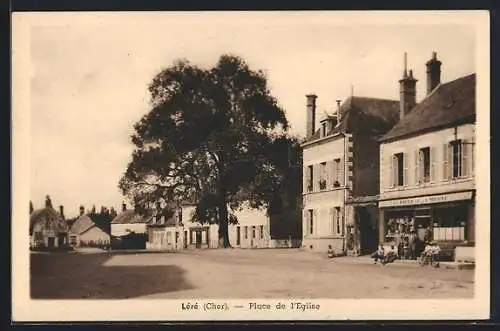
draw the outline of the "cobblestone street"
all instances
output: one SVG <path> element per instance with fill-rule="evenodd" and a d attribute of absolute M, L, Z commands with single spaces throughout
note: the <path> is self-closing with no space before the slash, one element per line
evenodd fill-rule
<path fill-rule="evenodd" d="M 420 268 L 416 265 L 391 264 L 384 266 L 372 264 L 368 257 L 327 259 L 323 256 L 294 249 L 252 250 L 229 249 L 225 250 L 203 250 L 168 253 L 145 252 L 79 253 L 31 254 L 31 292 L 33 298 L 48 299 L 52 298 L 71 299 L 87 298 L 96 299 L 141 298 L 362 298 L 466 298 L 473 296 L 474 280 L 474 270 L 456 270 L 442 267 L 438 269 L 427 267 Z"/>

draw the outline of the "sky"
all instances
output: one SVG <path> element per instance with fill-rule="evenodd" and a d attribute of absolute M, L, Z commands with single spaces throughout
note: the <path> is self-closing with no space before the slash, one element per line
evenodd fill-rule
<path fill-rule="evenodd" d="M 335 99 L 345 100 L 350 94 L 399 100 L 399 82 L 403 69 L 403 54 L 407 51 L 408 65 L 417 79 L 417 101 L 425 97 L 426 83 L 425 63 L 435 51 L 442 62 L 442 83 L 476 71 L 475 29 L 465 21 L 458 23 L 430 23 L 417 19 L 399 20 L 379 19 L 372 22 L 361 17 L 346 18 L 328 14 L 308 13 L 241 14 L 177 13 L 156 13 L 135 14 L 82 14 L 75 17 L 61 14 L 58 20 L 39 19 L 31 25 L 30 38 L 31 79 L 30 84 L 31 159 L 30 196 L 36 208 L 42 207 L 47 193 L 51 196 L 54 205 L 64 205 L 66 216 L 77 215 L 80 204 L 90 209 L 93 205 L 120 208 L 123 198 L 118 188 L 118 182 L 127 166 L 133 147 L 130 141 L 134 125 L 149 109 L 148 84 L 161 69 L 169 66 L 177 59 L 184 58 L 198 65 L 208 67 L 214 65 L 221 54 L 230 53 L 243 57 L 253 69 L 266 71 L 271 92 L 285 110 L 293 134 L 303 136 L 305 132 L 305 94 L 314 93 L 318 96 L 318 120 L 324 111 L 331 112 L 336 108 Z"/>

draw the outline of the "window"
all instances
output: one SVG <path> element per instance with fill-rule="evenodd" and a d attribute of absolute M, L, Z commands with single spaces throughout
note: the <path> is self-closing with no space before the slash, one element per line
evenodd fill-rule
<path fill-rule="evenodd" d="M 179 232 L 175 232 L 175 244 L 177 244 L 179 240 L 180 235 Z"/>
<path fill-rule="evenodd" d="M 311 209 L 308 210 L 309 229 L 309 233 L 312 234 L 313 234 L 314 230 L 314 218 L 313 220 L 314 211 Z"/>
<path fill-rule="evenodd" d="M 77 243 L 77 237 L 73 235 L 71 236 L 70 237 L 70 244 L 72 245 L 76 245 Z"/>
<path fill-rule="evenodd" d="M 167 232 L 166 237 L 167 244 L 171 244 L 172 240 L 171 239 L 171 232 Z"/>
<path fill-rule="evenodd" d="M 392 185 L 390 186 L 402 186 L 406 185 L 407 179 L 407 171 L 406 158 L 404 153 L 399 153 L 393 155 L 391 166 L 392 166 L 392 175 L 391 180 L 392 178 Z"/>
<path fill-rule="evenodd" d="M 307 167 L 307 190 L 308 192 L 312 192 L 313 190 L 313 166 L 311 165 Z"/>
<path fill-rule="evenodd" d="M 182 225 L 183 221 L 182 214 L 182 210 L 179 210 L 178 213 L 178 224 Z"/>
<path fill-rule="evenodd" d="M 260 227 L 260 238 L 263 239 L 264 237 L 264 227 L 262 224 Z"/>
<path fill-rule="evenodd" d="M 256 231 L 255 226 L 252 226 L 252 238 L 256 238 Z"/>
<path fill-rule="evenodd" d="M 452 141 L 444 146 L 443 155 L 443 180 L 448 180 L 451 178 L 456 178 L 463 177 L 468 175 L 468 143 L 460 139 Z"/>
<path fill-rule="evenodd" d="M 341 233 L 341 223 L 340 218 L 341 220 L 341 212 L 340 207 L 335 207 L 334 210 L 334 223 L 336 226 L 336 233 L 339 234 Z"/>
<path fill-rule="evenodd" d="M 340 186 L 341 178 L 341 160 L 342 159 L 338 158 L 334 160 L 333 173 L 333 185 L 334 187 L 338 187 Z"/>
<path fill-rule="evenodd" d="M 452 159 L 452 177 L 455 178 L 460 177 L 462 174 L 461 168 L 462 164 L 461 160 L 462 152 L 462 147 L 461 142 L 460 140 L 456 140 L 450 143 L 451 147 Z"/>
<path fill-rule="evenodd" d="M 417 175 L 418 180 L 417 183 L 426 183 L 431 181 L 431 152 L 429 147 L 427 147 L 419 150 L 417 163 L 417 167 L 416 168 L 418 172 Z"/>
<path fill-rule="evenodd" d="M 319 186 L 320 190 L 322 190 L 326 189 L 326 162 L 322 162 L 321 164 L 320 162 L 320 175 Z"/>
<path fill-rule="evenodd" d="M 248 239 L 248 226 L 245 226 L 244 229 L 244 238 L 247 239 Z"/>

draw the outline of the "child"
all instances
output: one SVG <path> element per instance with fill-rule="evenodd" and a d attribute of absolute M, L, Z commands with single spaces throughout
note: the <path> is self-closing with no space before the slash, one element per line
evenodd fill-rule
<path fill-rule="evenodd" d="M 327 250 L 328 258 L 330 259 L 334 257 L 334 252 L 331 245 L 328 245 L 328 252 Z"/>
<path fill-rule="evenodd" d="M 384 248 L 382 243 L 380 243 L 378 247 L 377 251 L 372 254 L 372 258 L 374 259 L 374 264 L 376 264 L 378 260 L 379 261 L 383 264 L 384 264 Z"/>

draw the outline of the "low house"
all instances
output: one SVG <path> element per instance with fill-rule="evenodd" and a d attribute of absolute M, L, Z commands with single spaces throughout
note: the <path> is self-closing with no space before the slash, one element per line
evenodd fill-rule
<path fill-rule="evenodd" d="M 113 249 L 145 249 L 148 236 L 147 233 L 147 225 L 153 216 L 142 215 L 134 210 L 127 210 L 126 205 L 123 203 L 122 212 L 113 219 L 111 223 L 111 245 Z"/>
<path fill-rule="evenodd" d="M 111 225 L 97 219 L 92 219 L 92 215 L 84 214 L 83 207 L 80 211 L 80 215 L 72 225 L 70 229 L 70 245 L 74 247 L 87 246 L 91 246 L 106 247 L 110 245 L 110 233 L 111 231 L 110 226 Z"/>
<path fill-rule="evenodd" d="M 215 248 L 219 247 L 218 224 L 202 224 L 198 222 L 193 222 L 192 217 L 196 207 L 194 203 L 185 202 L 175 211 L 173 215 L 153 217 L 148 225 L 148 231 L 149 237 L 148 248 L 154 249 L 177 250 L 193 248 Z M 238 220 L 238 224 L 230 224 L 228 227 L 228 232 L 230 244 L 234 247 L 241 248 L 265 248 L 269 247 L 270 238 L 269 231 L 269 218 L 266 211 L 261 209 L 254 209 L 246 206 L 240 211 L 233 212 Z"/>
<path fill-rule="evenodd" d="M 52 249 L 53 248 L 60 248 L 68 246 L 68 233 L 69 229 L 67 224 L 64 219 L 63 207 L 60 205 L 60 212 L 58 212 L 53 208 L 49 197 L 47 197 L 45 208 L 35 210 L 31 213 L 30 218 L 29 235 L 30 233 L 30 247 L 35 249 L 46 248 Z"/>

